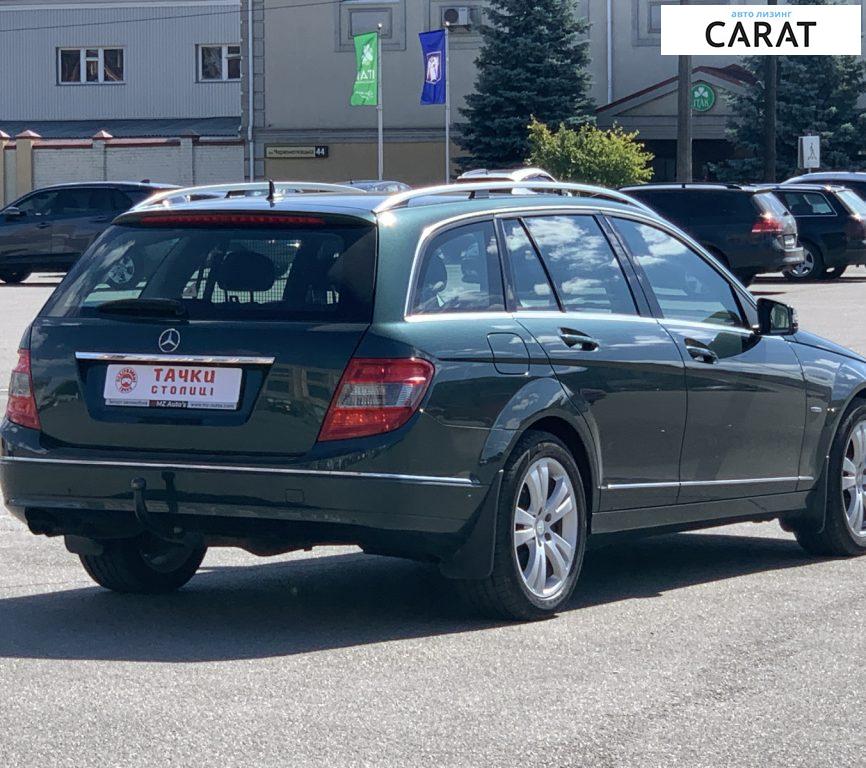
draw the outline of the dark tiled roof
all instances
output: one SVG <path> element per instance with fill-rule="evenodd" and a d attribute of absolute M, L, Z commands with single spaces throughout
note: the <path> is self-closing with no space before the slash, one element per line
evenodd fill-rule
<path fill-rule="evenodd" d="M 89 139 L 100 130 L 105 130 L 116 138 L 176 137 L 193 133 L 203 137 L 227 137 L 238 138 L 240 129 L 241 117 L 230 116 L 226 117 L 131 120 L 42 121 L 4 121 L 0 116 L 0 129 L 11 136 L 15 136 L 27 130 L 33 131 L 46 139 L 60 138 L 67 139 Z"/>

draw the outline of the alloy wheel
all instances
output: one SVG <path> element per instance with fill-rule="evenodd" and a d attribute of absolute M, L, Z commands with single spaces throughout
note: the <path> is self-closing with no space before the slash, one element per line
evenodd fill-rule
<path fill-rule="evenodd" d="M 804 247 L 804 259 L 801 263 L 791 267 L 789 271 L 794 277 L 802 279 L 809 277 L 813 274 L 815 267 L 815 259 L 813 254 L 809 248 Z"/>
<path fill-rule="evenodd" d="M 842 500 L 848 526 L 852 533 L 859 538 L 866 538 L 866 524 L 864 524 L 864 505 L 866 505 L 866 419 L 856 424 L 849 437 L 842 463 Z"/>
<path fill-rule="evenodd" d="M 513 542 L 517 565 L 526 588 L 536 597 L 546 599 L 554 597 L 564 588 L 572 569 L 578 542 L 578 505 L 572 481 L 562 464 L 552 458 L 546 457 L 537 460 L 528 467 L 521 482 L 514 511 Z"/>

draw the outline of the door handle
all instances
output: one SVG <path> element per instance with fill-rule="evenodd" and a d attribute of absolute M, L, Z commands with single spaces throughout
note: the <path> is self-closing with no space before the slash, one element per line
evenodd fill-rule
<path fill-rule="evenodd" d="M 569 347 L 579 346 L 584 351 L 596 351 L 600 346 L 600 341 L 581 332 L 567 328 L 560 328 L 560 337 L 565 344 Z"/>
<path fill-rule="evenodd" d="M 38 229 L 45 229 L 51 226 L 51 224 L 46 222 L 43 222 L 36 225 L 37 230 Z"/>
<path fill-rule="evenodd" d="M 706 346 L 688 339 L 685 343 L 686 349 L 693 359 L 709 364 L 715 364 L 719 359 L 718 354 Z"/>

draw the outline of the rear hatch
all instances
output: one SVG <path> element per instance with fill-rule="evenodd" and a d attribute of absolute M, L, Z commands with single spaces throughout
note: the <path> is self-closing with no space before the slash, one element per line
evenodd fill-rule
<path fill-rule="evenodd" d="M 44 440 L 47 444 L 130 451 L 296 456 L 307 452 L 314 444 L 339 378 L 371 321 L 377 236 L 372 220 L 340 215 L 257 213 L 176 213 L 130 215 L 108 230 L 59 287 L 32 327 L 30 362 Z"/>
<path fill-rule="evenodd" d="M 798 244 L 798 227 L 794 217 L 780 199 L 771 192 L 759 192 L 752 197 L 760 214 L 758 220 L 754 223 L 752 233 L 758 235 L 768 235 L 776 239 L 780 247 L 786 250 L 795 249 Z"/>

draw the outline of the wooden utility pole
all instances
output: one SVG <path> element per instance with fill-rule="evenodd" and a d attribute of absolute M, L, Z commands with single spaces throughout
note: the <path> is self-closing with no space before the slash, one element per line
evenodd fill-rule
<path fill-rule="evenodd" d="M 764 127 L 765 131 L 764 138 L 764 180 L 770 182 L 776 181 L 776 172 L 777 92 L 778 85 L 777 68 L 777 57 L 768 54 L 765 61 L 765 78 Z M 767 0 L 768 5 L 777 6 L 777 0 Z"/>
<path fill-rule="evenodd" d="M 678 181 L 687 182 L 692 181 L 692 121 L 691 98 L 691 56 L 678 56 L 678 99 L 677 122 L 677 151 L 676 172 Z M 680 5 L 687 5 L 689 0 L 680 0 Z"/>

